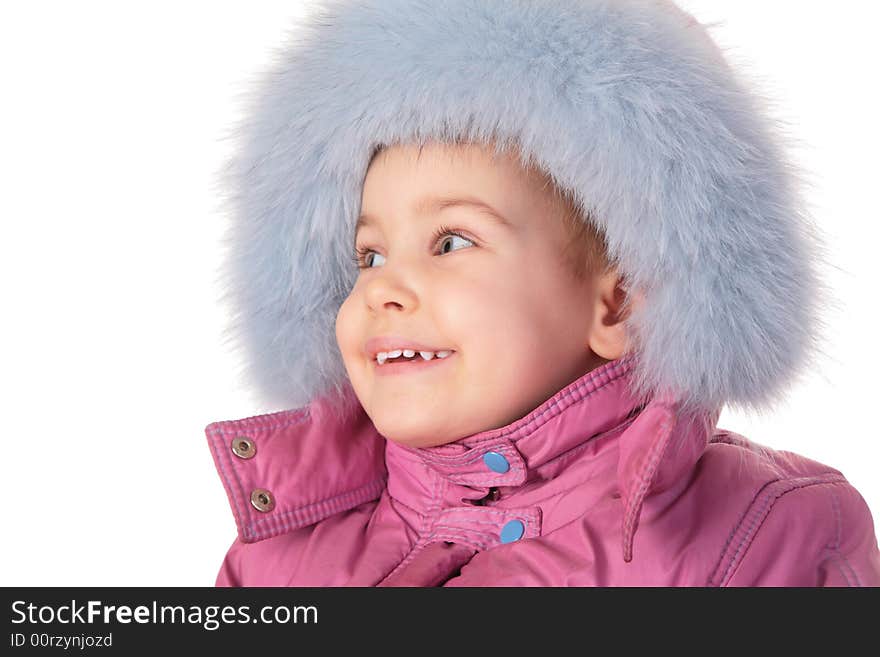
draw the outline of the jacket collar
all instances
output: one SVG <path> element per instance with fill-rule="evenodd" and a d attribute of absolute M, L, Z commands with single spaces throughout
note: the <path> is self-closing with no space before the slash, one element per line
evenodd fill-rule
<path fill-rule="evenodd" d="M 381 437 L 349 388 L 346 392 L 349 411 L 343 413 L 320 397 L 304 408 L 209 424 L 205 429 L 215 462 L 230 501 L 242 542 L 253 542 L 304 526 L 378 497 L 385 486 L 404 474 L 405 463 L 417 459 L 453 483 L 468 486 L 516 486 L 527 481 L 529 474 L 565 452 L 629 421 L 618 440 L 617 482 L 622 504 L 622 549 L 624 561 L 632 560 L 632 543 L 645 497 L 669 487 L 694 466 L 707 444 L 721 410 L 683 417 L 674 399 L 658 396 L 641 405 L 629 393 L 629 381 L 636 365 L 636 354 L 603 364 L 565 387 L 529 414 L 508 425 L 469 436 L 450 444 L 427 448 L 406 448 Z M 247 458 L 239 457 L 233 442 L 242 438 L 252 441 L 257 455 Z M 257 490 L 267 491 L 271 485 L 272 509 L 261 511 Z M 500 462 L 508 466 L 504 473 L 489 469 L 493 459 Z"/>

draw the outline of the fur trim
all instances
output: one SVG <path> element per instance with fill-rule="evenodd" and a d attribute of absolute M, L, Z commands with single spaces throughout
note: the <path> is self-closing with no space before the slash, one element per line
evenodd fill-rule
<path fill-rule="evenodd" d="M 245 377 L 269 408 L 303 406 L 329 392 L 352 401 L 334 330 L 336 313 L 358 276 L 349 254 L 367 164 L 377 144 L 461 140 L 495 144 L 498 152 L 514 147 L 525 165 L 539 165 L 585 209 L 593 212 L 629 290 L 641 290 L 645 301 L 627 319 L 627 329 L 640 354 L 633 393 L 646 399 L 661 391 L 681 399 L 684 407 L 715 409 L 726 403 L 759 410 L 776 402 L 818 349 L 819 307 L 828 296 L 814 268 L 824 259 L 824 247 L 799 198 L 800 175 L 783 156 L 783 131 L 770 118 L 763 101 L 742 85 L 702 26 L 666 0 L 325 0 L 293 31 L 271 70 L 260 79 L 242 119 L 232 132 L 236 150 L 218 178 L 232 218 L 220 283 L 232 318 L 225 337 L 244 353 Z"/>

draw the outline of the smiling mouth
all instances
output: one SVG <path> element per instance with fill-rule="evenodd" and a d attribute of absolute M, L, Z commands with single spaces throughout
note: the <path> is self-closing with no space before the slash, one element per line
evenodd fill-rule
<path fill-rule="evenodd" d="M 386 357 L 383 359 L 379 354 L 371 360 L 380 367 L 388 364 L 409 362 L 411 363 L 431 362 L 437 360 L 443 360 L 454 354 L 456 350 L 446 349 L 435 352 L 424 351 L 424 352 L 415 351 L 413 355 L 409 356 L 404 353 L 391 358 Z"/>
<path fill-rule="evenodd" d="M 424 359 L 419 353 L 412 357 L 398 356 L 386 360 L 381 364 L 375 359 L 371 360 L 377 374 L 389 374 L 400 373 L 408 371 L 418 371 L 437 367 L 457 353 L 453 350 L 445 350 L 449 355 L 441 356 L 434 356 L 429 359 Z"/>

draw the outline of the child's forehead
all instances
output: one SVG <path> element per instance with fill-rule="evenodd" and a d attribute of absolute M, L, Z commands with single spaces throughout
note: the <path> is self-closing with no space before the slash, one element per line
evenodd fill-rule
<path fill-rule="evenodd" d="M 498 151 L 493 143 L 488 144 L 432 142 L 424 145 L 408 144 L 385 147 L 372 158 L 364 183 L 363 205 L 384 205 L 394 198 L 410 194 L 421 197 L 416 205 L 419 209 L 443 199 L 475 197 L 488 203 L 506 198 L 516 200 L 528 199 L 535 202 L 556 204 L 559 200 L 559 190 L 548 175 L 533 164 L 524 161 L 518 149 L 508 147 L 503 151 Z"/>

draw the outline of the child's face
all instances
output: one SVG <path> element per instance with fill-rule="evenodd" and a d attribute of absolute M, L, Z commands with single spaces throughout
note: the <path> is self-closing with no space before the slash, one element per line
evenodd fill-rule
<path fill-rule="evenodd" d="M 355 285 L 337 314 L 336 336 L 353 389 L 381 436 L 417 448 L 448 443 L 478 432 L 503 426 L 525 415 L 568 384 L 621 354 L 603 332 L 603 294 L 607 277 L 594 276 L 578 283 L 561 257 L 568 236 L 561 217 L 563 209 L 557 197 L 542 188 L 537 174 L 522 168 L 515 156 L 493 157 L 493 151 L 479 146 L 430 144 L 418 156 L 418 146 L 390 146 L 373 161 L 364 181 L 361 211 L 372 220 L 357 231 L 356 245 L 370 250 Z M 390 334 L 440 350 L 454 350 L 448 358 L 425 363 L 417 351 L 415 364 L 401 364 L 399 373 L 385 374 L 366 344 L 369 339 Z M 428 197 L 480 200 L 505 217 L 510 226 L 500 225 L 472 206 L 454 206 L 441 210 L 416 205 Z M 443 234 L 436 240 L 431 236 L 443 225 L 463 236 Z"/>

